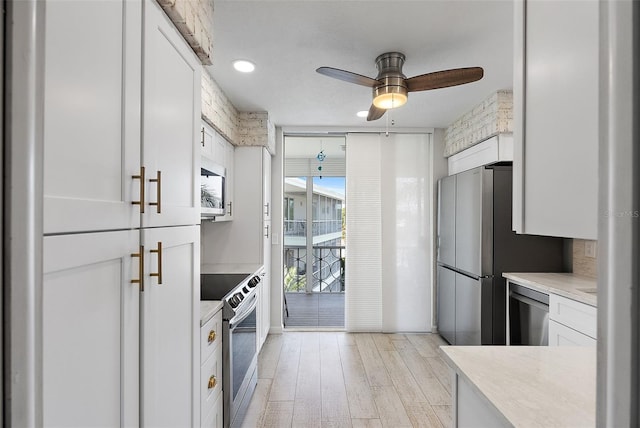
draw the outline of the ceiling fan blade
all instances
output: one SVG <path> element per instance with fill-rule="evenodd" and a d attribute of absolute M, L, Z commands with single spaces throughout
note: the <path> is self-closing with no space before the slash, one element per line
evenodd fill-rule
<path fill-rule="evenodd" d="M 441 71 L 415 76 L 405 80 L 409 92 L 428 90 L 449 87 L 473 82 L 479 80 L 483 77 L 484 72 L 481 67 L 471 67 L 467 68 L 461 68 Z"/>
<path fill-rule="evenodd" d="M 351 83 L 360 84 L 358 85 L 366 86 L 371 88 L 381 84 L 382 82 L 372 78 L 347 71 L 339 69 L 328 67 L 319 67 L 316 71 L 321 74 Z"/>
<path fill-rule="evenodd" d="M 367 121 L 371 121 L 376 120 L 380 118 L 385 114 L 386 110 L 384 109 L 377 108 L 376 106 L 372 104 L 369 110 L 367 118 Z"/>

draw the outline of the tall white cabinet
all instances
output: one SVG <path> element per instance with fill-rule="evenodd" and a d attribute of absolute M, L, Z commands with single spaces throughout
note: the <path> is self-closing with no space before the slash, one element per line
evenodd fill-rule
<path fill-rule="evenodd" d="M 514 31 L 515 38 L 514 103 L 514 177 L 513 222 L 514 230 L 520 233 L 590 239 L 597 239 L 598 151 L 598 136 L 599 4 L 595 1 L 540 1 L 518 0 L 514 3 L 515 16 Z M 571 31 L 566 30 L 570 21 Z"/>
<path fill-rule="evenodd" d="M 44 126 L 45 156 L 43 323 L 43 417 L 45 426 L 193 426 L 199 424 L 199 393 L 196 381 L 199 371 L 199 201 L 198 197 L 200 63 L 154 0 L 95 3 L 57 1 L 47 2 Z"/>
<path fill-rule="evenodd" d="M 258 344 L 260 348 L 268 333 L 270 316 L 270 277 L 272 228 L 271 223 L 272 202 L 271 197 L 271 156 L 265 147 L 249 146 L 235 146 L 234 193 L 233 221 L 221 223 L 203 223 L 202 230 L 203 254 L 203 264 L 256 265 L 264 265 L 265 272 L 258 295 L 260 312 L 258 318 Z"/>

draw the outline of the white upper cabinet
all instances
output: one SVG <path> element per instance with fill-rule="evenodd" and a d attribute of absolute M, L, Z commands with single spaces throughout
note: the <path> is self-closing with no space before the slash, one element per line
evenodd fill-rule
<path fill-rule="evenodd" d="M 226 213 L 223 220 L 233 220 L 234 191 L 235 173 L 235 146 L 227 142 L 225 150 L 225 156 L 226 164 L 225 162 L 226 174 L 226 192 L 225 197 L 226 209 Z"/>
<path fill-rule="evenodd" d="M 139 226 L 140 218 L 139 210 L 130 203 L 139 198 L 139 183 L 131 178 L 140 172 L 140 137 L 141 3 L 123 1 L 94 2 L 72 1 L 48 1 L 46 9 L 44 99 L 44 233 L 59 233 L 98 230 L 134 228 Z"/>
<path fill-rule="evenodd" d="M 143 54 L 143 121 L 142 164 L 145 168 L 145 211 L 142 217 L 142 227 L 197 224 L 200 218 L 199 174 L 201 129 L 200 124 L 200 110 L 201 66 L 196 56 L 160 8 L 148 1 L 145 5 L 144 34 L 145 46 Z"/>
<path fill-rule="evenodd" d="M 224 169 L 225 175 L 224 195 L 225 211 L 224 215 L 215 216 L 215 222 L 228 221 L 233 219 L 234 181 L 235 146 L 228 141 L 219 133 L 203 120 L 201 124 L 201 155 Z"/>
<path fill-rule="evenodd" d="M 552 1 L 518 0 L 515 4 L 514 143 L 514 195 L 513 228 L 520 233 L 591 239 L 597 239 L 598 151 L 598 51 L 599 5 L 597 1 Z"/>
<path fill-rule="evenodd" d="M 238 178 L 234 184 L 234 191 L 235 197 L 232 208 L 233 221 L 218 224 L 207 222 L 202 223 L 202 235 L 204 251 L 203 264 L 227 263 L 236 264 L 265 264 L 265 249 L 264 240 L 271 236 L 271 226 L 266 214 L 268 205 L 270 211 L 270 185 L 271 157 L 266 148 L 254 146 L 237 146 L 235 150 L 235 169 L 234 176 Z M 264 265 L 267 271 L 271 267 Z"/>
<path fill-rule="evenodd" d="M 201 127 L 201 137 L 200 135 L 201 153 L 202 155 L 208 158 L 213 159 L 213 155 L 214 139 L 215 132 L 208 124 L 203 121 Z"/>

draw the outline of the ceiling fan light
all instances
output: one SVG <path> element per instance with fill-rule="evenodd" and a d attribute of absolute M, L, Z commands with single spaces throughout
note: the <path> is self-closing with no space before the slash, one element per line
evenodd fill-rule
<path fill-rule="evenodd" d="M 399 107 L 403 105 L 407 102 L 407 95 L 403 93 L 397 93 L 391 92 L 389 93 L 382 93 L 376 96 L 373 101 L 374 106 L 381 109 L 391 109 Z"/>
<path fill-rule="evenodd" d="M 373 105 L 379 108 L 386 110 L 393 108 L 399 107 L 407 102 L 407 88 L 398 84 L 390 85 L 389 84 L 373 89 Z"/>

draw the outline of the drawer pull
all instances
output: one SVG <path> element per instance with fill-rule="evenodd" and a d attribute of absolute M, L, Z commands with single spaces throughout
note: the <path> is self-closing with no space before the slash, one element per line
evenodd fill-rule
<path fill-rule="evenodd" d="M 217 380 L 215 376 L 216 375 L 212 375 L 209 379 L 208 384 L 208 389 L 214 389 L 217 384 Z"/>
<path fill-rule="evenodd" d="M 210 344 L 214 341 L 216 337 L 216 333 L 215 330 L 211 330 L 209 333 L 208 338 L 208 343 Z"/>

